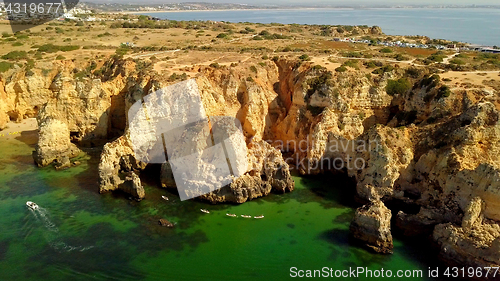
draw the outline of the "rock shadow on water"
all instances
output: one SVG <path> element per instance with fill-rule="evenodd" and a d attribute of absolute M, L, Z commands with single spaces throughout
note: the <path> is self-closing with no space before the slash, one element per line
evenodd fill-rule
<path fill-rule="evenodd" d="M 336 247 L 331 253 L 330 258 L 332 261 L 340 258 L 345 261 L 343 265 L 346 268 L 352 265 L 352 260 L 356 260 L 357 265 L 355 267 L 361 264 L 364 267 L 369 267 L 372 265 L 381 265 L 393 258 L 389 255 L 383 255 L 372 253 L 367 251 L 362 244 L 350 237 L 349 229 L 333 229 L 324 232 L 319 235 L 319 239 L 326 241 Z M 346 261 L 346 256 L 349 256 L 350 261 Z"/>
<path fill-rule="evenodd" d="M 0 244 L 0 261 L 3 261 L 5 258 L 9 248 L 9 243 L 6 241 L 1 241 Z"/>
<path fill-rule="evenodd" d="M 73 243 L 72 246 L 84 246 L 89 248 L 90 244 L 92 248 L 84 251 L 67 251 L 54 249 L 51 245 L 47 244 L 42 251 L 35 256 L 30 257 L 34 264 L 41 262 L 43 264 L 49 264 L 67 267 L 76 272 L 83 272 L 87 274 L 94 273 L 101 273 L 105 275 L 108 273 L 122 272 L 129 267 L 128 264 L 131 260 L 136 250 L 133 245 L 127 246 L 125 244 L 127 238 L 124 234 L 117 233 L 109 223 L 99 223 L 92 226 L 84 233 L 80 237 L 60 238 L 68 244 Z M 29 262 L 26 266 L 27 272 L 37 272 L 37 274 L 44 274 L 44 270 L 37 267 L 32 269 Z M 146 275 L 138 270 L 135 270 L 130 273 L 131 277 L 142 279 Z"/>
<path fill-rule="evenodd" d="M 314 200 L 321 204 L 325 209 L 336 208 L 355 207 L 356 203 L 354 199 L 356 194 L 356 184 L 355 180 L 347 176 L 347 174 L 342 172 L 332 172 L 326 171 L 325 173 L 320 175 L 303 177 L 302 180 L 303 185 L 307 186 L 309 191 L 315 196 L 320 198 Z"/>
<path fill-rule="evenodd" d="M 84 149 L 85 152 L 90 158 L 85 161 L 87 165 L 87 169 L 84 171 L 74 176 L 74 178 L 78 186 L 83 189 L 97 194 L 99 191 L 99 172 L 98 168 L 100 160 L 100 153 L 101 149 Z"/>
<path fill-rule="evenodd" d="M 14 177 L 4 185 L 8 187 L 8 189 L 4 194 L 5 197 L 14 199 L 20 197 L 32 197 L 41 195 L 46 193 L 49 191 L 49 187 L 45 184 L 43 179 L 39 175 L 38 173 L 34 172 L 35 173 L 22 174 Z"/>
<path fill-rule="evenodd" d="M 355 213 L 355 209 L 348 209 L 347 211 L 335 217 L 336 218 L 332 221 L 336 224 L 343 224 L 349 226 L 354 217 Z"/>
<path fill-rule="evenodd" d="M 208 241 L 206 234 L 200 230 L 190 234 L 175 231 L 161 232 L 166 228 L 140 226 L 124 233 L 116 231 L 110 223 L 97 223 L 90 227 L 78 237 L 62 237 L 61 240 L 72 246 L 89 248 L 84 251 L 58 251 L 48 245 L 39 253 L 31 258 L 34 266 L 26 265 L 27 272 L 36 272 L 37 276 L 32 276 L 38 278 L 46 273 L 34 264 L 51 264 L 69 268 L 73 271 L 88 274 L 100 274 L 104 276 L 120 276 L 120 280 L 141 280 L 146 278 L 148 273 L 132 265 L 132 261 L 139 255 L 144 254 L 149 257 L 154 257 L 163 252 L 175 251 L 180 252 L 189 247 L 193 249 Z"/>

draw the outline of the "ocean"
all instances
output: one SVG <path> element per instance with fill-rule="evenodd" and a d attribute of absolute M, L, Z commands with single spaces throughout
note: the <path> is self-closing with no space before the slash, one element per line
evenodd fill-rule
<path fill-rule="evenodd" d="M 216 11 L 190 11 L 149 13 L 140 13 L 164 19 L 179 20 L 205 20 L 239 22 L 298 24 L 339 25 L 359 25 L 380 26 L 385 34 L 392 35 L 424 35 L 434 39 L 444 39 L 488 46 L 500 45 L 500 9 L 466 8 L 457 8 L 453 9 L 314 9 L 246 10 Z"/>
<path fill-rule="evenodd" d="M 351 243 L 348 234 L 349 225 L 354 213 L 353 188 L 348 181 L 321 177 L 307 178 L 295 177 L 296 191 L 286 194 L 275 194 L 240 205 L 212 205 L 192 200 L 181 202 L 178 196 L 160 188 L 155 180 L 146 182 L 147 199 L 138 203 L 121 194 L 98 194 L 97 166 L 100 154 L 92 153 L 80 156 L 81 166 L 57 172 L 53 167 L 36 168 L 31 156 L 37 137 L 36 130 L 11 137 L 0 138 L 0 276 L 0 280 L 46 281 L 109 280 L 289 280 L 291 272 L 290 268 L 320 270 L 324 267 L 340 270 L 361 267 L 373 270 L 391 270 L 396 274 L 397 270 L 422 270 L 424 278 L 405 278 L 405 280 L 427 280 L 427 268 L 437 266 L 435 259 L 429 255 L 427 242 L 395 237 L 394 255 L 378 255 Z M 242 214 L 256 216 L 265 215 L 264 219 L 229 218 L 226 213 Z M 162 228 L 157 223 L 161 217 L 176 224 L 175 228 Z M 41 207 L 34 211 L 26 207 L 26 201 L 33 201 Z M 363 277 L 358 279 L 349 277 L 341 280 L 371 280 Z M 201 207 L 210 210 L 210 215 L 200 212 Z M 168 202 L 161 199 L 164 194 L 170 198 Z"/>

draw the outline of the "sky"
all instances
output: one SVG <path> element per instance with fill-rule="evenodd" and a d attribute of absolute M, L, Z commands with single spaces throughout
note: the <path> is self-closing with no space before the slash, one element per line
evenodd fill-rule
<path fill-rule="evenodd" d="M 167 0 L 152 0 L 148 1 L 126 0 L 86 0 L 90 2 L 103 2 L 126 3 L 168 3 L 193 2 L 229 3 L 252 4 L 260 5 L 258 4 L 284 5 L 289 4 L 294 5 L 298 5 L 302 4 L 307 5 L 321 4 L 342 5 L 354 5 L 361 4 L 370 5 L 391 4 L 395 5 L 416 4 L 450 5 L 454 4 L 461 5 L 470 5 L 474 4 L 479 5 L 500 5 L 500 1 L 496 0 L 356 0 L 352 1 L 344 0 L 312 0 L 308 1 L 302 0 L 204 0 L 189 0 L 185 1 L 181 0 L 177 1 Z"/>

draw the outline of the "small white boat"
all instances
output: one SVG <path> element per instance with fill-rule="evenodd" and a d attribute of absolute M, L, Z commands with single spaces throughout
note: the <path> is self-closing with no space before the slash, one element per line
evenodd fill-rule
<path fill-rule="evenodd" d="M 162 199 L 166 200 L 164 201 L 169 201 L 169 198 L 165 196 L 162 196 Z"/>
<path fill-rule="evenodd" d="M 210 213 L 208 210 L 204 209 L 200 209 L 201 212 L 208 214 Z"/>
<path fill-rule="evenodd" d="M 36 203 L 29 201 L 25 204 L 31 209 L 34 210 L 38 210 L 39 208 L 39 207 Z"/>
<path fill-rule="evenodd" d="M 241 217 L 246 218 L 252 218 L 252 216 L 245 215 L 241 215 Z"/>
<path fill-rule="evenodd" d="M 237 217 L 237 215 L 235 214 L 231 214 L 227 213 L 226 215 L 230 217 Z"/>
<path fill-rule="evenodd" d="M 263 219 L 264 217 L 264 215 L 260 215 L 262 216 L 256 216 L 253 218 L 258 219 Z"/>

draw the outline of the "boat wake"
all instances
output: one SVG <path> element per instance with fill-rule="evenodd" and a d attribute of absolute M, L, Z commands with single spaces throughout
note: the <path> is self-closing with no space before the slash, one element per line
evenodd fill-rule
<path fill-rule="evenodd" d="M 36 203 L 28 201 L 26 204 L 29 210 L 33 215 L 37 221 L 43 225 L 47 229 L 44 232 L 44 237 L 52 248 L 57 251 L 62 252 L 68 252 L 77 251 L 82 252 L 94 248 L 94 246 L 86 246 L 88 247 L 80 246 L 71 246 L 62 241 L 60 237 L 59 230 L 55 224 L 51 221 L 49 212 L 45 209 L 40 207 Z"/>

